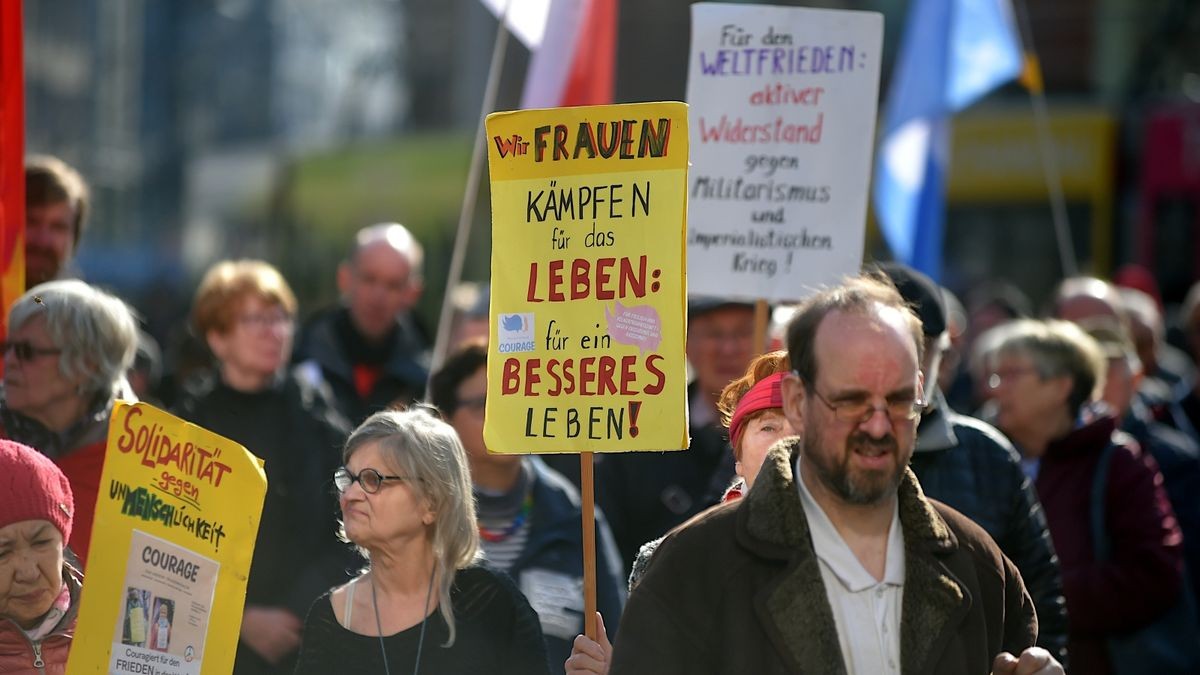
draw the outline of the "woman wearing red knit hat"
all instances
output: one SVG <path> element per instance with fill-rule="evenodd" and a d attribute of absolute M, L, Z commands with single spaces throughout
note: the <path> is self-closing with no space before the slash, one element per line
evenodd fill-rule
<path fill-rule="evenodd" d="M 65 560 L 64 543 L 69 539 L 75 507 L 70 484 L 60 469 L 46 456 L 27 446 L 8 440 L 0 440 L 0 673 L 64 673 L 75 624 L 82 577 L 76 568 Z"/>

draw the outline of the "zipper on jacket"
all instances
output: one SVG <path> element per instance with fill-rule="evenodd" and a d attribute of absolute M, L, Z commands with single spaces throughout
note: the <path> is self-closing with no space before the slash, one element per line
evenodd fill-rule
<path fill-rule="evenodd" d="M 33 650 L 35 656 L 33 666 L 39 668 L 40 672 L 44 673 L 44 662 L 42 656 L 42 646 L 40 641 L 31 643 Z"/>

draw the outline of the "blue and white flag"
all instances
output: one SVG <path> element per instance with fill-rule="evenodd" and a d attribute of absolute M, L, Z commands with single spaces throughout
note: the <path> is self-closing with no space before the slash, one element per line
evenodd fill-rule
<path fill-rule="evenodd" d="M 940 280 L 945 195 L 945 175 L 949 158 L 949 117 L 1021 73 L 1023 62 L 1021 43 L 1015 27 L 1010 0 L 913 0 L 886 102 L 882 138 L 876 160 L 873 202 L 880 226 L 895 258 Z"/>

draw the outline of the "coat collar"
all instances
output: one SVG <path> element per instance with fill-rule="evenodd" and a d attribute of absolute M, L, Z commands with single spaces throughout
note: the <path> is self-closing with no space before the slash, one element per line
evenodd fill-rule
<path fill-rule="evenodd" d="M 793 475 L 791 458 L 800 448 L 800 438 L 789 438 L 778 443 L 769 451 L 755 484 L 738 511 L 736 534 L 739 544 L 760 557 L 784 563 L 785 567 L 756 593 L 753 605 L 773 644 L 796 671 L 804 673 L 846 673 L 845 666 L 836 635 L 836 628 Z M 972 600 L 966 588 L 940 560 L 958 549 L 957 538 L 924 495 L 912 471 L 907 468 L 898 490 L 899 512 L 905 540 L 906 568 L 901 625 L 902 672 L 908 674 L 927 673 L 969 609 Z"/>

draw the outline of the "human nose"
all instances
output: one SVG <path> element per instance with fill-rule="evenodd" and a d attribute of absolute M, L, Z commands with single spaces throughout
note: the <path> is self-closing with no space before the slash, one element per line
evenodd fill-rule
<path fill-rule="evenodd" d="M 26 551 L 24 552 L 16 552 L 14 566 L 14 579 L 18 582 L 26 584 L 34 583 L 40 575 L 37 563 L 37 557 Z"/>
<path fill-rule="evenodd" d="M 890 416 L 886 406 L 874 406 L 866 413 L 867 417 L 860 423 L 860 427 L 873 438 L 883 438 L 892 432 L 895 427 L 895 423 Z"/>

